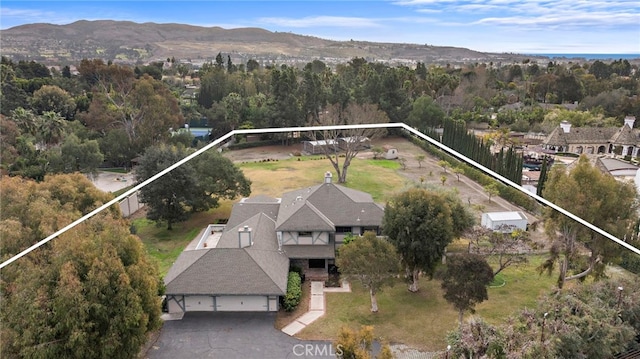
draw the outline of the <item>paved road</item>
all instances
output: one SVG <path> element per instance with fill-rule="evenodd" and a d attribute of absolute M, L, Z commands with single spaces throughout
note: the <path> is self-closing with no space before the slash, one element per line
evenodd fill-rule
<path fill-rule="evenodd" d="M 155 359 L 196 358 L 253 359 L 320 358 L 336 358 L 335 349 L 330 342 L 322 341 L 303 341 L 289 336 L 274 328 L 275 313 L 215 313 L 193 312 L 185 314 L 183 320 L 166 321 L 157 342 L 147 352 L 146 358 Z"/>

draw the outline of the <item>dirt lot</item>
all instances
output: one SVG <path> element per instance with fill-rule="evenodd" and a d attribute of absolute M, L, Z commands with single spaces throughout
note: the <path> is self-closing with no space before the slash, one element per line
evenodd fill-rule
<path fill-rule="evenodd" d="M 490 201 L 482 186 L 462 175 L 458 181 L 457 177 L 449 168 L 445 174 L 441 166 L 437 165 L 438 160 L 404 138 L 398 137 L 387 137 L 374 142 L 373 146 L 391 145 L 397 147 L 399 156 L 406 160 L 406 169 L 398 171 L 405 177 L 413 181 L 418 182 L 422 179 L 425 184 L 442 187 L 441 176 L 445 175 L 447 179 L 444 185 L 447 188 L 456 188 L 463 203 L 467 203 L 478 211 L 478 223 L 480 219 L 479 212 L 496 211 L 513 211 L 517 210 L 525 212 L 531 224 L 539 219 L 531 213 L 506 201 L 499 197 L 492 197 Z M 247 162 L 269 158 L 274 159 L 285 159 L 293 156 L 293 153 L 301 151 L 303 145 L 297 144 L 290 146 L 270 146 L 225 152 L 225 156 L 235 162 Z M 373 151 L 366 151 L 358 154 L 358 158 L 373 158 Z M 425 159 L 420 165 L 416 159 L 420 154 L 425 155 Z"/>

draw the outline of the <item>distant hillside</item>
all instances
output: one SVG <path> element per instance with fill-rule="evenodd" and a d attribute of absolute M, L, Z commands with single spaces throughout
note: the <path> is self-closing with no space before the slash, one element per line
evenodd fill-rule
<path fill-rule="evenodd" d="M 127 62 L 146 62 L 174 57 L 178 59 L 213 59 L 218 52 L 230 55 L 235 63 L 244 62 L 251 58 L 269 61 L 305 62 L 315 59 L 320 59 L 328 63 L 345 61 L 354 57 L 363 57 L 370 61 L 385 61 L 393 63 L 409 63 L 417 61 L 428 63 L 454 63 L 488 61 L 510 61 L 526 58 L 522 55 L 482 53 L 464 48 L 432 46 L 413 44 L 379 43 L 356 41 L 335 41 L 289 33 L 273 32 L 257 28 L 223 29 L 219 27 L 202 27 L 180 24 L 139 23 L 107 20 L 87 21 L 82 20 L 67 25 L 39 24 L 23 25 L 0 31 L 2 54 L 17 59 L 30 59 L 60 64 L 76 62 L 84 57 Z"/>

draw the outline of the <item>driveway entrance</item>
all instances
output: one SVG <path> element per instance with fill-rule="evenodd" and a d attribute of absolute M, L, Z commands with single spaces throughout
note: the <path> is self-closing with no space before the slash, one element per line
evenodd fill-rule
<path fill-rule="evenodd" d="M 335 348 L 329 341 L 304 341 L 289 336 L 281 331 L 274 328 L 275 313 L 188 312 L 186 312 L 182 320 L 165 321 L 157 342 L 149 349 L 145 358 L 156 359 L 197 358 L 255 358 L 274 359 L 297 358 L 336 358 Z"/>

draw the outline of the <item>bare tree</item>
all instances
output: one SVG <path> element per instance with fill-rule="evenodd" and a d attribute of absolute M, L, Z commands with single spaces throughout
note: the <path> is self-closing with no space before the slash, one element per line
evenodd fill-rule
<path fill-rule="evenodd" d="M 497 262 L 497 266 L 493 271 L 494 278 L 499 273 L 508 267 L 527 262 L 527 256 L 535 245 L 531 240 L 528 232 L 512 228 L 507 225 L 502 225 L 496 231 L 480 226 L 475 226 L 467 231 L 465 236 L 469 239 L 469 252 L 486 256 L 495 256 Z"/>
<path fill-rule="evenodd" d="M 324 154 L 330 161 L 337 173 L 339 183 L 346 183 L 347 171 L 352 161 L 360 151 L 370 146 L 370 142 L 377 138 L 381 137 L 386 133 L 386 129 L 363 128 L 365 129 L 331 130 L 314 131 L 309 134 L 310 138 L 315 141 L 326 141 L 324 146 L 321 146 Z M 377 105 L 369 104 L 360 104 L 350 103 L 347 107 L 343 109 L 338 105 L 331 105 L 325 108 L 325 111 L 320 114 L 316 123 L 312 123 L 312 125 L 343 125 L 388 123 L 388 117 L 384 112 L 378 109 Z M 342 157 L 343 159 L 342 163 L 339 162 Z"/>

